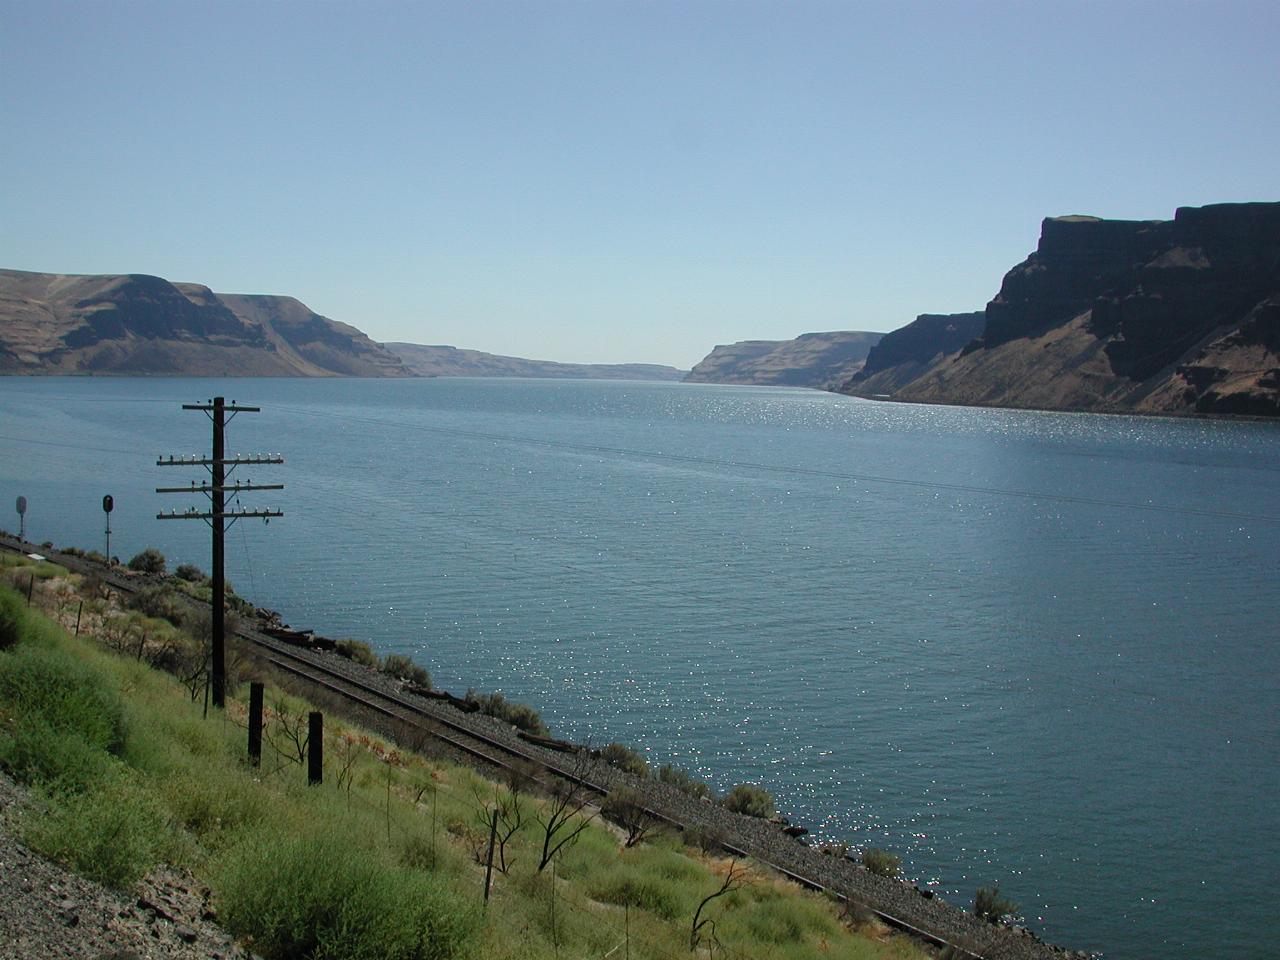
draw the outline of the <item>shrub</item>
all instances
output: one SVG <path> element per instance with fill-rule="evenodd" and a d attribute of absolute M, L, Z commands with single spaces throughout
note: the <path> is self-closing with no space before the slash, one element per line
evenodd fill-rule
<path fill-rule="evenodd" d="M 429 836 L 422 834 L 411 834 L 404 842 L 399 855 L 399 862 L 404 866 L 418 871 L 434 873 L 443 877 L 458 877 L 464 873 L 467 865 L 450 844 L 442 839 L 434 843 Z"/>
<path fill-rule="evenodd" d="M 804 920 L 799 914 L 796 904 L 773 900 L 754 904 L 745 925 L 754 939 L 762 943 L 777 945 L 797 944 L 803 940 L 807 932 Z"/>
<path fill-rule="evenodd" d="M 164 555 L 156 548 L 148 547 L 129 560 L 128 565 L 129 569 L 140 572 L 152 574 L 164 574 L 166 563 Z"/>
<path fill-rule="evenodd" d="M 392 957 L 402 960 L 447 960 L 463 952 L 479 927 L 474 909 L 436 879 L 417 871 L 387 865 L 349 839 L 337 837 L 301 838 L 273 833 L 248 838 L 228 852 L 215 867 L 214 883 L 222 922 L 238 936 L 251 939 L 255 951 L 274 960 L 325 960 Z"/>
<path fill-rule="evenodd" d="M 978 888 L 975 895 L 973 910 L 975 916 L 993 923 L 997 922 L 1001 917 L 1015 913 L 1018 907 L 1016 903 L 1001 896 L 998 885 L 992 888 Z"/>
<path fill-rule="evenodd" d="M 0 766 L 22 782 L 38 785 L 54 793 L 69 794 L 85 791 L 116 773 L 119 767 L 110 755 L 84 738 L 68 731 L 55 729 L 44 717 L 21 717 L 6 737 L 0 737 Z"/>
<path fill-rule="evenodd" d="M 337 653 L 360 664 L 376 669 L 380 667 L 380 660 L 369 644 L 359 640 L 351 639 L 337 640 L 335 647 Z"/>
<path fill-rule="evenodd" d="M 260 823 L 268 814 L 270 801 L 256 785 L 236 777 L 223 777 L 212 783 L 207 777 L 188 773 L 168 776 L 160 786 L 161 795 L 171 818 L 196 835 L 206 847 L 219 848 L 227 837 L 234 837 L 237 830 Z"/>
<path fill-rule="evenodd" d="M 901 862 L 900 857 L 879 848 L 870 847 L 863 850 L 861 857 L 861 865 L 870 872 L 879 876 L 892 878 L 898 875 Z"/>
<path fill-rule="evenodd" d="M 11 708 L 19 720 L 19 726 L 27 722 L 42 722 L 54 731 L 80 737 L 91 747 L 117 754 L 121 752 L 125 738 L 125 720 L 123 707 L 118 697 L 93 673 L 73 656 L 56 649 L 24 647 L 0 660 L 0 702 Z"/>
<path fill-rule="evenodd" d="M 5 588 L 0 588 L 0 650 L 6 649 L 17 644 L 21 638 L 22 633 L 23 617 L 21 602 L 16 592 Z"/>
<path fill-rule="evenodd" d="M 724 797 L 722 804 L 728 810 L 749 816 L 765 819 L 771 818 L 775 812 L 773 796 L 762 787 L 752 784 L 738 784 Z"/>
<path fill-rule="evenodd" d="M 479 711 L 513 725 L 520 729 L 538 736 L 548 736 L 550 732 L 542 720 L 538 711 L 527 705 L 508 701 L 502 693 L 480 694 L 469 688 L 464 699 L 468 702 L 476 705 Z"/>
<path fill-rule="evenodd" d="M 164 827 L 163 819 L 141 791 L 122 778 L 107 779 L 101 788 L 59 798 L 40 807 L 23 821 L 24 838 L 35 848 L 50 857 L 67 863 L 84 876 L 117 888 L 127 887 L 147 873 L 158 860 Z"/>
<path fill-rule="evenodd" d="M 671 890 L 649 878 L 615 872 L 610 874 L 601 886 L 591 891 L 591 897 L 599 902 L 642 909 L 670 921 L 675 920 L 680 911 L 680 901 Z"/>
<path fill-rule="evenodd" d="M 400 654 L 390 654 L 384 660 L 382 666 L 383 672 L 393 677 L 412 682 L 428 689 L 431 689 L 431 680 L 429 672 L 424 668 L 418 665 L 410 657 Z"/>
<path fill-rule="evenodd" d="M 660 782 L 670 785 L 697 799 L 710 798 L 712 794 L 711 788 L 708 784 L 693 777 L 687 772 L 667 763 L 658 770 L 658 778 Z"/>
<path fill-rule="evenodd" d="M 176 590 L 163 585 L 154 585 L 143 588 L 133 595 L 129 602 L 132 607 L 151 617 L 167 620 L 176 626 L 182 625 L 188 617 L 191 609 Z"/>
<path fill-rule="evenodd" d="M 617 742 L 612 742 L 602 748 L 600 752 L 601 759 L 613 766 L 639 777 L 648 777 L 648 765 L 641 755 L 633 749 Z"/>
<path fill-rule="evenodd" d="M 509 708 L 504 719 L 521 730 L 539 736 L 549 736 L 550 731 L 541 718 L 539 712 L 529 705 L 520 703 L 509 704 Z"/>
<path fill-rule="evenodd" d="M 206 579 L 204 574 L 198 566 L 184 563 L 179 565 L 175 571 L 175 576 L 185 581 L 193 583 L 200 583 Z"/>

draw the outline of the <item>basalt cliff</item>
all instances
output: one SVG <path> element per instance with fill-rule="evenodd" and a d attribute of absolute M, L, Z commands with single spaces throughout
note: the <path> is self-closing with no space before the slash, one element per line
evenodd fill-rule
<path fill-rule="evenodd" d="M 842 331 L 804 334 L 792 340 L 780 341 L 753 340 L 717 346 L 685 376 L 686 382 L 814 387 L 829 388 L 842 384 L 861 368 L 870 351 L 884 334 L 873 332 Z"/>
<path fill-rule="evenodd" d="M 1113 221 L 1077 215 L 1044 220 L 1037 250 L 1009 272 L 982 317 L 982 330 L 963 346 L 943 336 L 928 344 L 928 324 L 911 334 L 926 318 L 883 339 L 884 348 L 903 348 L 899 355 L 875 356 L 840 388 L 842 392 L 910 401 L 1074 410 L 1263 415 L 1280 416 L 1280 203 L 1240 203 L 1178 209 L 1172 221 Z M 908 333 L 922 341 L 908 350 Z"/>
<path fill-rule="evenodd" d="M 199 284 L 175 283 L 149 275 L 66 275 L 0 270 L 0 374 L 67 374 L 213 376 L 335 376 L 394 377 L 411 375 L 399 358 L 355 328 L 319 315 L 294 298 L 281 296 L 218 294 Z"/>
<path fill-rule="evenodd" d="M 687 372 L 674 367 L 641 363 L 619 364 L 577 364 L 506 356 L 443 345 L 423 345 L 389 341 L 383 345 L 395 354 L 414 375 L 429 377 L 496 377 L 651 380 L 681 380 Z"/>

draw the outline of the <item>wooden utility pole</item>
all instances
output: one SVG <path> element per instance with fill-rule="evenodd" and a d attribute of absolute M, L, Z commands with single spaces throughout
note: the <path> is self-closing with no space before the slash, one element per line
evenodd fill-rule
<path fill-rule="evenodd" d="M 224 531 L 238 519 L 279 517 L 284 514 L 278 510 L 225 509 L 226 493 L 237 495 L 242 492 L 283 489 L 283 484 L 256 485 L 248 483 L 227 484 L 227 477 L 238 465 L 283 464 L 283 458 L 278 455 L 242 456 L 226 458 L 224 452 L 225 425 L 239 412 L 261 412 L 259 407 L 227 405 L 223 397 L 216 397 L 206 404 L 184 404 L 181 409 L 204 411 L 212 420 L 212 456 L 208 458 L 193 457 L 158 459 L 157 466 L 204 466 L 210 473 L 210 483 L 192 481 L 188 487 L 155 488 L 157 493 L 202 493 L 210 500 L 208 511 L 190 507 L 184 512 L 158 513 L 157 520 L 201 519 L 210 526 L 212 533 L 212 620 L 211 679 L 213 704 L 217 709 L 225 706 L 225 598 Z"/>

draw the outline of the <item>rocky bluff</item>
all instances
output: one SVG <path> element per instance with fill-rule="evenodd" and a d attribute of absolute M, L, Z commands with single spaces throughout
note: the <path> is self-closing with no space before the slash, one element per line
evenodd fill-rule
<path fill-rule="evenodd" d="M 280 296 L 218 294 L 199 284 L 175 283 L 150 275 L 69 275 L 0 270 L 0 373 L 240 376 L 408 376 L 399 359 L 355 328 L 318 315 L 296 299 Z"/>
<path fill-rule="evenodd" d="M 688 373 L 686 382 L 816 387 L 829 388 L 841 384 L 861 368 L 869 350 L 878 343 L 883 334 L 859 331 L 836 331 L 804 334 L 792 340 L 778 341 L 752 340 L 717 346 Z"/>
<path fill-rule="evenodd" d="M 948 315 L 923 314 L 910 324 L 885 335 L 870 351 L 862 368 L 848 383 L 857 385 L 858 392 L 878 395 L 889 394 L 910 382 L 939 360 L 958 351 L 983 333 L 985 318 L 983 311 Z"/>
<path fill-rule="evenodd" d="M 1173 221 L 1115 221 L 1078 216 L 1045 219 L 1037 250 L 1007 273 L 998 294 L 987 306 L 980 335 L 958 349 L 953 341 L 936 343 L 941 355 L 923 365 L 926 343 L 897 363 L 854 377 L 840 389 L 859 395 L 891 392 L 895 399 L 1064 409 L 1280 415 L 1280 203 L 1241 203 L 1177 209 Z"/>

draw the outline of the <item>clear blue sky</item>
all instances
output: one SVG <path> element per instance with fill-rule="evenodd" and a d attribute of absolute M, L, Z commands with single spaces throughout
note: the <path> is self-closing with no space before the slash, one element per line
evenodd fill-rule
<path fill-rule="evenodd" d="M 380 339 L 440 343 L 562 361 L 695 363 L 714 343 L 836 329 L 892 330 L 923 312 L 979 310 L 998 289 L 1002 273 L 1032 250 L 1044 215 L 1169 218 L 1177 205 L 1280 198 L 1280 3 L 1059 3 L 661 2 L 254 3 L 0 2 L 0 267 L 71 273 L 140 272 L 205 283 L 219 291 L 287 293 Z"/>

